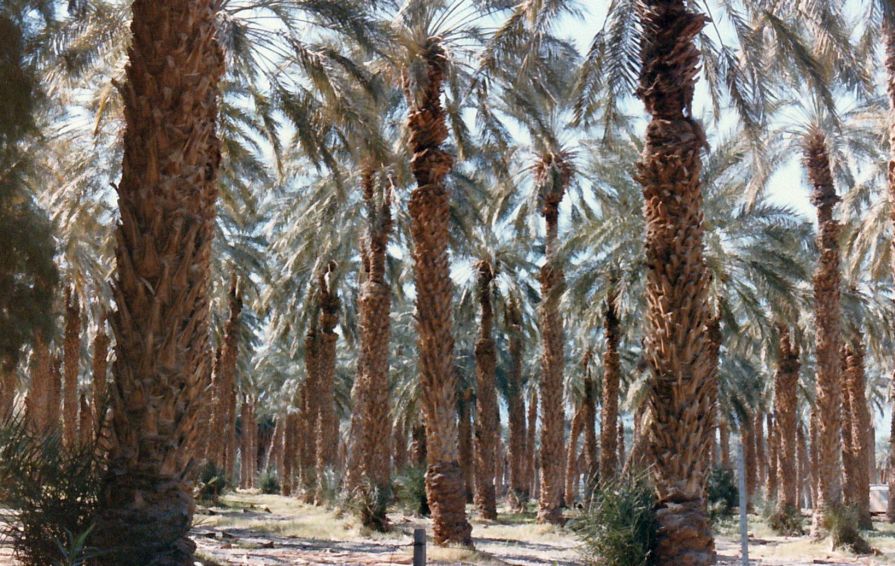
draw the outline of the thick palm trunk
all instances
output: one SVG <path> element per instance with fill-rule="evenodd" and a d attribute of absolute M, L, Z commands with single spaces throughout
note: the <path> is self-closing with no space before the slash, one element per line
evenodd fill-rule
<path fill-rule="evenodd" d="M 301 427 L 299 413 L 291 411 L 284 416 L 285 422 L 283 445 L 283 455 L 282 472 L 280 476 L 281 491 L 284 496 L 291 496 L 295 488 L 295 465 L 298 460 L 298 447 L 300 440 L 298 437 Z"/>
<path fill-rule="evenodd" d="M 237 278 L 234 273 L 231 277 L 229 292 L 229 317 L 225 325 L 223 342 L 219 351 L 220 358 L 215 360 L 214 390 L 215 396 L 212 420 L 214 424 L 209 438 L 213 445 L 210 460 L 224 472 L 228 478 L 234 475 L 237 440 L 236 430 L 237 406 L 236 380 L 242 300 Z"/>
<path fill-rule="evenodd" d="M 767 478 L 767 455 L 765 447 L 764 414 L 760 409 L 753 415 L 753 437 L 755 444 L 756 472 L 756 477 L 757 481 L 756 488 L 756 494 L 763 490 L 765 486 Z"/>
<path fill-rule="evenodd" d="M 125 121 L 123 175 L 118 187 L 119 217 L 116 251 L 117 266 L 113 287 L 117 308 L 111 320 L 116 339 L 111 427 L 113 439 L 95 532 L 95 544 L 114 553 L 100 555 L 105 564 L 191 565 L 195 545 L 187 536 L 195 506 L 185 468 L 190 460 L 185 452 L 195 427 L 195 410 L 205 369 L 209 322 L 208 281 L 217 192 L 216 175 L 220 160 L 220 145 L 216 136 L 217 86 L 224 69 L 223 55 L 215 39 L 215 3 L 208 0 L 133 1 L 132 35 L 123 96 Z"/>
<path fill-rule="evenodd" d="M 603 381 L 600 444 L 600 481 L 608 481 L 614 478 L 620 466 L 618 456 L 618 436 L 617 432 L 620 376 L 621 371 L 619 354 L 620 334 L 620 324 L 618 312 L 618 292 L 616 288 L 616 283 L 613 279 L 610 283 L 611 288 L 604 306 L 604 332 L 606 348 L 603 358 Z"/>
<path fill-rule="evenodd" d="M 70 287 L 65 288 L 65 325 L 63 347 L 64 358 L 63 415 L 63 444 L 70 449 L 76 445 L 78 438 L 78 380 L 80 353 L 81 316 L 79 299 L 76 291 Z"/>
<path fill-rule="evenodd" d="M 61 434 L 61 426 L 62 380 L 62 358 L 58 353 L 51 359 L 48 388 L 45 430 L 46 434 Z"/>
<path fill-rule="evenodd" d="M 364 274 L 358 303 L 360 336 L 360 353 L 358 359 L 358 381 L 354 409 L 362 423 L 352 439 L 356 446 L 349 457 L 354 477 L 361 475 L 373 486 L 387 490 L 391 479 L 390 448 L 389 383 L 388 385 L 391 290 L 385 279 L 385 267 L 388 242 L 392 226 L 391 193 L 374 179 L 371 168 L 363 174 L 362 186 L 368 224 L 367 234 L 362 253 Z"/>
<path fill-rule="evenodd" d="M 93 381 L 93 399 L 95 435 L 99 438 L 107 412 L 108 397 L 107 376 L 108 353 L 110 341 L 105 329 L 106 321 L 104 317 L 100 322 L 93 343 L 92 375 Z"/>
<path fill-rule="evenodd" d="M 317 383 L 319 372 L 319 339 L 317 327 L 318 319 L 316 310 L 312 315 L 312 319 L 305 336 L 305 344 L 304 361 L 306 369 L 305 379 L 299 387 L 297 403 L 299 410 L 298 424 L 295 449 L 297 455 L 298 473 L 302 490 L 303 500 L 308 503 L 312 503 L 314 499 L 316 482 L 316 445 L 319 416 Z"/>
<path fill-rule="evenodd" d="M 586 364 L 584 384 L 584 397 L 583 401 L 585 414 L 583 418 L 584 436 L 584 469 L 586 486 L 590 489 L 595 484 L 595 480 L 599 477 L 598 441 L 596 431 L 597 384 L 590 370 L 592 352 L 588 351 L 586 355 Z"/>
<path fill-rule="evenodd" d="M 497 518 L 495 485 L 499 419 L 495 381 L 497 356 L 496 347 L 493 337 L 493 322 L 494 316 L 491 302 L 492 284 L 495 275 L 493 266 L 485 260 L 477 262 L 477 294 L 481 312 L 479 335 L 475 345 L 476 378 L 477 384 L 476 410 L 475 453 L 476 464 L 475 475 L 475 503 L 482 518 L 493 521 Z"/>
<path fill-rule="evenodd" d="M 817 422 L 816 411 L 816 407 L 812 409 L 809 424 L 809 435 L 810 441 L 809 458 L 810 484 L 812 503 L 813 501 L 812 509 L 816 512 L 819 505 L 820 494 L 819 463 L 819 455 Z"/>
<path fill-rule="evenodd" d="M 574 414 L 571 424 L 570 436 L 567 448 L 565 471 L 564 494 L 564 500 L 565 506 L 571 508 L 574 504 L 577 497 L 577 462 L 579 454 L 578 445 L 578 441 L 583 430 L 583 424 L 585 413 L 584 405 L 580 404 Z"/>
<path fill-rule="evenodd" d="M 536 167 L 535 175 L 541 199 L 541 213 L 545 220 L 546 230 L 546 260 L 540 271 L 540 281 L 542 302 L 538 308 L 538 320 L 542 344 L 540 392 L 541 407 L 540 488 L 538 522 L 558 524 L 562 522 L 562 499 L 564 472 L 564 414 L 563 405 L 564 337 L 563 322 L 559 310 L 560 300 L 565 284 L 563 269 L 556 256 L 558 237 L 559 207 L 571 177 L 570 166 L 563 156 L 550 153 L 541 157 Z"/>
<path fill-rule="evenodd" d="M 466 491 L 467 502 L 472 503 L 475 490 L 474 482 L 475 462 L 471 405 L 472 393 L 471 389 L 466 389 L 460 399 L 458 409 L 459 425 L 458 429 L 459 443 L 459 461 Z"/>
<path fill-rule="evenodd" d="M 714 542 L 702 499 L 714 428 L 715 400 L 709 339 L 705 328 L 711 316 L 707 304 L 709 277 L 703 257 L 703 226 L 700 153 L 706 142 L 702 127 L 691 115 L 692 100 L 699 63 L 699 52 L 693 40 L 707 21 L 703 15 L 691 12 L 685 0 L 644 0 L 637 5 L 642 26 L 641 52 L 642 64 L 638 94 L 652 118 L 647 128 L 646 143 L 636 177 L 643 186 L 646 220 L 647 306 L 646 358 L 652 373 L 649 401 L 650 412 L 648 452 L 658 497 L 659 532 L 656 555 L 659 564 L 710 564 L 715 562 Z"/>
<path fill-rule="evenodd" d="M 226 390 L 221 362 L 222 356 L 222 348 L 218 347 L 215 352 L 211 370 L 211 384 L 208 395 L 209 399 L 203 399 L 200 403 L 199 413 L 200 417 L 210 413 L 211 423 L 206 431 L 200 421 L 197 434 L 206 434 L 205 447 L 205 460 L 219 467 L 223 464 L 226 447 L 225 439 L 222 433 L 226 419 L 226 414 L 225 410 L 226 404 L 224 391 Z M 215 430 L 215 434 L 210 433 Z"/>
<path fill-rule="evenodd" d="M 92 409 L 87 399 L 86 394 L 81 393 L 79 401 L 79 417 L 78 440 L 81 446 L 88 446 L 92 443 L 94 436 L 94 417 Z"/>
<path fill-rule="evenodd" d="M 448 254 L 450 215 L 450 196 L 443 183 L 444 177 L 452 168 L 453 158 L 441 147 L 448 135 L 441 99 L 443 82 L 445 78 L 446 55 L 438 38 L 431 38 L 426 47 L 427 81 L 421 92 L 410 92 L 410 76 L 403 77 L 410 107 L 408 126 L 412 153 L 411 168 L 418 186 L 412 192 L 409 204 L 417 301 L 417 319 L 423 404 L 426 423 L 428 466 L 426 482 L 429 505 L 432 511 L 435 544 L 457 543 L 472 546 L 471 529 L 466 517 L 465 506 L 466 499 L 459 459 L 458 432 L 455 414 L 456 390 L 453 362 L 454 348 L 451 305 L 453 293 Z"/>
<path fill-rule="evenodd" d="M 35 337 L 33 349 L 32 362 L 30 370 L 31 380 L 25 402 L 26 420 L 32 430 L 40 434 L 46 434 L 48 427 L 48 413 L 50 406 L 50 393 L 52 378 L 52 361 L 48 346 L 40 332 Z"/>
<path fill-rule="evenodd" d="M 779 347 L 777 365 L 775 376 L 775 402 L 778 426 L 779 449 L 780 495 L 777 506 L 779 512 L 784 513 L 799 509 L 797 473 L 797 415 L 798 403 L 797 392 L 800 368 L 800 352 L 798 344 L 791 340 L 788 328 L 782 325 L 778 327 L 779 337 Z"/>
<path fill-rule="evenodd" d="M 508 417 L 509 453 L 510 467 L 509 472 L 510 494 L 510 504 L 514 511 L 521 511 L 528 500 L 529 494 L 528 484 L 526 480 L 526 426 L 525 403 L 522 390 L 523 350 L 524 346 L 521 309 L 516 301 L 512 300 L 506 311 L 507 332 L 509 336 L 510 366 L 508 385 Z"/>
<path fill-rule="evenodd" d="M 319 505 L 325 503 L 327 487 L 327 475 L 335 466 L 338 448 L 338 421 L 335 411 L 335 391 L 334 386 L 337 338 L 335 330 L 338 323 L 338 315 L 341 304 L 335 288 L 332 287 L 330 278 L 335 268 L 335 263 L 329 265 L 327 271 L 319 274 L 318 285 L 319 327 L 320 333 L 317 383 L 318 407 L 315 468 L 316 482 L 315 502 Z M 386 434 L 384 441 L 387 448 L 388 438 Z"/>
<path fill-rule="evenodd" d="M 845 396 L 848 402 L 850 422 L 843 424 L 843 430 L 848 423 L 851 429 L 852 461 L 854 465 L 853 482 L 853 504 L 858 510 L 860 527 L 867 529 L 872 527 L 869 505 L 870 475 L 868 453 L 871 449 L 867 432 L 871 429 L 871 417 L 865 394 L 865 380 L 864 349 L 861 341 L 856 341 L 853 346 L 846 347 Z"/>
<path fill-rule="evenodd" d="M 840 325 L 840 259 L 839 242 L 840 226 L 833 216 L 833 209 L 839 199 L 836 194 L 824 134 L 815 128 L 804 139 L 803 158 L 813 190 L 811 197 L 817 211 L 819 233 L 817 240 L 820 258 L 814 277 L 814 298 L 816 333 L 816 356 L 817 410 L 822 417 L 818 421 L 819 497 L 814 516 L 814 533 L 818 532 L 824 514 L 842 503 L 841 466 L 841 420 L 842 396 L 841 392 Z"/>
<path fill-rule="evenodd" d="M 718 422 L 719 438 L 720 466 L 725 469 L 732 469 L 730 457 L 730 427 L 725 417 L 721 417 Z"/>
<path fill-rule="evenodd" d="M 843 499 L 845 504 L 849 506 L 855 506 L 856 502 L 858 486 L 858 463 L 855 459 L 855 451 L 853 439 L 852 415 L 847 386 L 848 374 L 847 362 L 849 353 L 847 345 L 842 347 L 841 354 L 841 364 L 843 380 L 842 401 L 841 411 L 842 469 Z"/>
<path fill-rule="evenodd" d="M 242 489 L 250 489 L 250 478 L 253 473 L 249 469 L 249 456 L 251 449 L 251 439 L 249 425 L 251 417 L 250 413 L 251 411 L 248 399 L 243 399 L 240 409 L 240 421 L 241 427 L 239 439 L 240 449 L 240 482 L 239 487 Z"/>
<path fill-rule="evenodd" d="M 536 487 L 536 472 L 537 464 L 536 437 L 538 402 L 538 398 L 537 391 L 533 390 L 530 395 L 527 418 L 526 461 L 526 480 L 529 490 L 530 496 L 534 494 Z"/>

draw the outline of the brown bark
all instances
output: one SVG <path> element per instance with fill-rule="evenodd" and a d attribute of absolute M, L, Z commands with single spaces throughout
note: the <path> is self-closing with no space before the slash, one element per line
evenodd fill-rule
<path fill-rule="evenodd" d="M 810 462 L 808 456 L 808 449 L 806 436 L 803 425 L 800 422 L 797 427 L 798 461 L 798 477 L 796 494 L 796 508 L 801 510 L 803 503 L 807 498 L 809 507 L 813 507 L 812 492 L 810 485 L 811 480 L 810 467 Z"/>
<path fill-rule="evenodd" d="M 12 418 L 14 414 L 15 402 L 18 378 L 16 373 L 17 361 L 16 357 L 12 356 L 4 356 L 0 362 L 0 422 L 5 422 Z"/>
<path fill-rule="evenodd" d="M 569 442 L 567 448 L 565 471 L 564 496 L 564 502 L 567 507 L 572 508 L 577 498 L 577 460 L 579 452 L 577 444 L 583 429 L 583 422 L 585 414 L 584 404 L 581 404 L 576 410 L 572 419 Z"/>
<path fill-rule="evenodd" d="M 306 370 L 305 378 L 299 389 L 298 405 L 299 409 L 298 424 L 295 450 L 297 454 L 298 468 L 297 472 L 300 479 L 303 498 L 306 503 L 312 503 L 314 499 L 316 482 L 316 452 L 317 430 L 319 416 L 317 383 L 319 372 L 319 339 L 317 327 L 318 321 L 316 311 L 305 335 L 305 346 L 304 359 Z"/>
<path fill-rule="evenodd" d="M 884 21 L 883 30 L 885 45 L 885 57 L 884 61 L 890 112 L 895 112 L 895 23 L 888 18 Z M 889 127 L 890 151 L 887 180 L 891 221 L 895 224 L 895 123 L 890 123 Z M 892 412 L 887 473 L 887 481 L 890 494 L 895 494 L 895 410 Z M 887 517 L 889 521 L 895 523 L 895 497 L 888 497 Z M 889 400 L 895 409 L 895 387 Z M 895 254 L 892 254 L 893 261 L 892 268 L 895 274 Z M 895 250 L 895 239 L 891 245 Z M 892 380 L 895 381 L 895 373 Z"/>
<path fill-rule="evenodd" d="M 766 417 L 768 453 L 768 459 L 769 461 L 766 488 L 766 495 L 768 500 L 778 500 L 778 431 L 772 414 L 768 413 Z"/>
<path fill-rule="evenodd" d="M 198 434 L 206 434 L 204 448 L 206 461 L 219 467 L 223 465 L 226 443 L 222 432 L 225 426 L 226 418 L 226 412 L 225 377 L 222 371 L 221 358 L 222 350 L 219 346 L 215 351 L 211 372 L 211 385 L 207 390 L 209 399 L 204 399 L 200 402 L 199 415 L 204 416 L 210 413 L 211 423 L 206 431 L 201 423 L 197 424 Z M 211 431 L 217 431 L 213 435 Z"/>
<path fill-rule="evenodd" d="M 132 38 L 122 93 L 125 120 L 123 174 L 117 186 L 120 214 L 116 234 L 116 270 L 112 286 L 117 308 L 111 319 L 116 342 L 111 401 L 113 439 L 93 542 L 110 554 L 101 554 L 103 563 L 120 564 L 192 565 L 195 545 L 188 537 L 194 506 L 187 470 L 190 460 L 186 452 L 194 430 L 196 406 L 205 369 L 209 323 L 208 285 L 221 147 L 216 134 L 218 84 L 224 70 L 224 57 L 215 37 L 216 2 L 209 0 L 133 1 Z"/>
<path fill-rule="evenodd" d="M 421 423 L 416 423 L 412 429 L 412 444 L 411 451 L 413 464 L 418 467 L 425 466 L 427 461 L 426 432 L 425 429 L 425 425 Z"/>
<path fill-rule="evenodd" d="M 517 512 L 522 511 L 529 498 L 529 484 L 526 471 L 526 425 L 525 402 L 522 389 L 524 380 L 522 376 L 524 345 L 521 310 L 516 299 L 512 299 L 506 311 L 506 324 L 509 337 L 510 366 L 508 384 L 508 416 L 509 454 L 510 466 L 509 473 L 510 493 L 509 502 L 512 509 Z"/>
<path fill-rule="evenodd" d="M 766 483 L 768 466 L 767 455 L 765 448 L 764 416 L 762 411 L 756 411 L 753 417 L 752 429 L 754 433 L 753 437 L 755 444 L 756 470 L 757 481 L 756 488 L 756 495 L 763 489 Z"/>
<path fill-rule="evenodd" d="M 779 345 L 777 365 L 775 376 L 775 405 L 778 423 L 779 452 L 778 456 L 780 479 L 780 494 L 777 507 L 780 512 L 799 508 L 796 458 L 797 454 L 797 414 L 798 404 L 797 391 L 800 368 L 800 351 L 798 343 L 792 341 L 787 327 L 780 325 L 778 329 L 779 335 Z"/>
<path fill-rule="evenodd" d="M 335 331 L 338 321 L 338 316 L 341 304 L 331 278 L 335 276 L 336 265 L 333 261 L 328 266 L 326 271 L 321 271 L 318 277 L 319 337 L 317 386 L 318 408 L 316 447 L 315 453 L 316 473 L 316 483 L 315 502 L 320 505 L 326 502 L 327 473 L 332 471 L 335 465 L 339 441 L 338 436 L 339 425 L 335 410 L 335 389 L 334 385 L 337 341 L 338 336 Z M 386 450 L 381 458 L 387 458 L 388 433 L 380 441 L 385 443 Z"/>
<path fill-rule="evenodd" d="M 400 472 L 407 467 L 409 456 L 407 437 L 406 419 L 400 422 L 399 425 L 394 427 L 393 432 L 393 440 L 392 445 L 394 453 L 393 464 L 393 468 L 396 472 Z"/>
<path fill-rule="evenodd" d="M 746 476 L 747 506 L 750 511 L 753 509 L 755 495 L 758 482 L 757 471 L 757 461 L 755 449 L 754 433 L 752 429 L 751 419 L 750 422 L 745 422 L 740 424 L 740 430 L 741 440 L 743 447 Z"/>
<path fill-rule="evenodd" d="M 87 400 L 86 394 L 81 393 L 79 403 L 79 421 L 78 440 L 81 446 L 88 446 L 92 443 L 94 436 L 94 418 L 92 409 Z"/>
<path fill-rule="evenodd" d="M 585 413 L 583 418 L 584 436 L 584 469 L 586 485 L 590 488 L 599 476 L 599 467 L 596 426 L 597 385 L 590 368 L 592 353 L 590 349 L 585 356 L 585 372 L 583 405 Z"/>
<path fill-rule="evenodd" d="M 300 439 L 298 437 L 300 430 L 300 418 L 298 412 L 294 411 L 290 411 L 284 416 L 285 420 L 282 472 L 280 476 L 281 491 L 284 496 L 292 496 L 295 486 L 295 465 L 298 460 L 298 453 Z"/>
<path fill-rule="evenodd" d="M 706 143 L 703 127 L 691 115 L 692 101 L 699 64 L 699 52 L 694 42 L 707 18 L 691 11 L 685 0 L 644 0 L 636 5 L 642 26 L 640 86 L 637 92 L 651 116 L 646 135 L 646 142 L 636 176 L 643 187 L 646 223 L 647 298 L 645 356 L 653 377 L 648 400 L 650 414 L 647 449 L 659 501 L 657 511 L 659 528 L 656 557 L 660 564 L 710 564 L 715 562 L 714 542 L 702 499 L 714 428 L 716 394 L 707 328 L 711 314 L 707 302 L 710 279 L 703 257 L 703 225 L 700 154 Z"/>
<path fill-rule="evenodd" d="M 408 68 L 402 78 L 409 106 L 408 125 L 410 147 L 412 152 L 411 168 L 417 184 L 411 195 L 409 204 L 415 279 L 422 394 L 426 424 L 428 466 L 426 481 L 429 504 L 432 513 L 434 541 L 439 545 L 454 543 L 472 546 L 471 527 L 466 519 L 465 506 L 466 499 L 461 468 L 458 461 L 458 432 L 455 414 L 456 404 L 456 381 L 453 364 L 452 300 L 453 294 L 448 255 L 450 215 L 450 196 L 443 183 L 444 176 L 452 169 L 453 159 L 442 147 L 448 135 L 441 98 L 447 63 L 447 56 L 439 38 L 427 38 L 423 53 L 425 59 L 427 79 L 424 86 L 413 92 Z"/>
<path fill-rule="evenodd" d="M 240 489 L 247 489 L 251 488 L 250 481 L 254 474 L 250 467 L 251 435 L 250 429 L 251 409 L 248 399 L 243 399 L 240 410 L 240 419 L 241 429 L 239 439 L 240 443 Z"/>
<path fill-rule="evenodd" d="M 732 469 L 730 457 L 730 428 L 725 417 L 719 419 L 718 427 L 719 431 L 719 439 L 720 467 L 727 469 Z"/>
<path fill-rule="evenodd" d="M 31 380 L 25 402 L 26 420 L 35 432 L 45 435 L 48 425 L 48 413 L 50 406 L 50 390 L 52 379 L 52 361 L 48 346 L 42 335 L 38 333 L 35 337 L 30 372 Z"/>
<path fill-rule="evenodd" d="M 564 339 L 563 321 L 559 309 L 561 296 L 565 288 L 565 280 L 562 266 L 556 256 L 558 241 L 559 207 L 572 176 L 572 170 L 568 155 L 561 153 L 548 152 L 540 156 L 535 168 L 535 182 L 538 188 L 540 213 L 544 218 L 546 227 L 545 250 L 546 260 L 539 273 L 542 301 L 538 308 L 538 321 L 542 345 L 540 390 L 541 412 L 541 434 L 540 467 L 541 471 L 538 522 L 558 524 L 563 520 L 561 511 L 564 473 L 564 411 L 563 407 Z"/>
<path fill-rule="evenodd" d="M 843 382 L 841 413 L 842 465 L 842 482 L 844 503 L 849 506 L 856 506 L 858 486 L 858 463 L 855 459 L 855 452 L 853 438 L 852 416 L 847 386 L 848 375 L 847 362 L 849 351 L 847 346 L 843 346 L 841 353 Z"/>
<path fill-rule="evenodd" d="M 809 425 L 810 448 L 809 455 L 810 484 L 812 503 L 813 501 L 812 510 L 817 511 L 820 495 L 819 462 L 819 453 L 816 408 L 812 410 Z"/>
<path fill-rule="evenodd" d="M 872 528 L 869 497 L 870 484 L 869 453 L 872 449 L 867 432 L 872 430 L 870 413 L 865 393 L 866 380 L 865 376 L 864 347 L 860 341 L 856 340 L 853 345 L 846 348 L 845 396 L 848 401 L 851 431 L 852 460 L 855 466 L 853 494 L 853 503 L 858 511 L 860 528 Z"/>
<path fill-rule="evenodd" d="M 52 359 L 48 385 L 47 404 L 45 430 L 47 434 L 61 434 L 61 428 L 62 424 L 61 417 L 62 385 L 62 357 L 57 354 Z"/>
<path fill-rule="evenodd" d="M 604 317 L 604 333 L 606 345 L 606 350 L 603 357 L 603 381 L 600 444 L 600 481 L 608 481 L 615 477 L 620 467 L 618 453 L 618 414 L 620 375 L 621 371 L 619 354 L 620 334 L 620 324 L 618 310 L 618 294 L 616 281 L 612 279 L 609 284 L 610 290 L 603 309 Z"/>
<path fill-rule="evenodd" d="M 623 420 L 619 419 L 618 426 L 618 436 L 617 445 L 618 457 L 620 458 L 620 462 L 624 462 L 626 457 L 625 438 L 625 432 Z"/>
<path fill-rule="evenodd" d="M 538 398 L 537 391 L 533 390 L 530 396 L 527 420 L 526 459 L 526 481 L 529 488 L 529 495 L 533 495 L 537 485 L 536 470 L 537 466 L 536 435 L 538 404 Z"/>
<path fill-rule="evenodd" d="M 458 433 L 459 439 L 459 460 L 466 490 L 467 503 L 472 503 L 474 492 L 474 479 L 475 465 L 472 418 L 470 408 L 472 396 L 471 388 L 464 391 L 458 407 L 459 425 Z"/>
<path fill-rule="evenodd" d="M 81 311 L 77 292 L 71 287 L 65 287 L 65 325 L 63 347 L 64 354 L 63 419 L 63 445 L 71 449 L 76 445 L 78 438 L 78 379 L 80 355 Z"/>
<path fill-rule="evenodd" d="M 816 334 L 817 412 L 824 417 L 818 419 L 818 456 L 819 496 L 815 510 L 813 532 L 817 533 L 824 513 L 842 504 L 842 487 L 840 477 L 842 396 L 841 392 L 840 327 L 841 322 L 840 295 L 840 257 L 839 244 L 840 224 L 833 218 L 833 209 L 839 199 L 835 191 L 824 132 L 812 128 L 803 141 L 803 159 L 813 191 L 810 199 L 817 209 L 818 229 L 817 245 L 821 254 L 814 276 L 814 301 Z"/>
<path fill-rule="evenodd" d="M 477 293 L 481 314 L 479 334 L 475 346 L 476 379 L 477 385 L 475 431 L 475 504 L 483 519 L 493 520 L 497 518 L 495 485 L 499 418 L 495 381 L 497 354 L 493 334 L 492 284 L 495 274 L 493 266 L 487 260 L 480 260 L 477 265 Z"/>

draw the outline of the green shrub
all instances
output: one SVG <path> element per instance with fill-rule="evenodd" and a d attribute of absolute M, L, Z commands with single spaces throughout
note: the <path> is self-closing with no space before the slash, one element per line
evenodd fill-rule
<path fill-rule="evenodd" d="M 772 530 L 779 535 L 784 536 L 799 536 L 804 534 L 803 522 L 803 518 L 799 509 L 794 506 L 789 505 L 782 509 L 777 509 L 768 517 L 768 523 Z"/>
<path fill-rule="evenodd" d="M 72 450 L 65 450 L 57 434 L 45 436 L 35 434 L 19 419 L 0 425 L 0 495 L 2 534 L 11 541 L 16 557 L 25 564 L 68 565 L 81 565 L 95 555 L 95 549 L 90 547 L 89 540 L 97 509 L 101 490 L 102 467 L 94 446 L 80 446 Z"/>
<path fill-rule="evenodd" d="M 387 532 L 390 527 L 387 515 L 387 509 L 392 500 L 392 492 L 389 486 L 380 487 L 365 483 L 348 495 L 346 507 L 359 518 L 364 527 L 380 532 Z"/>
<path fill-rule="evenodd" d="M 275 472 L 270 471 L 266 471 L 259 477 L 259 485 L 260 489 L 263 494 L 280 494 L 281 488 L 278 476 Z"/>
<path fill-rule="evenodd" d="M 717 467 L 712 470 L 709 476 L 707 487 L 708 507 L 710 515 L 713 521 L 732 515 L 734 508 L 738 505 L 739 493 L 736 483 L 736 479 L 732 470 L 724 467 Z"/>
<path fill-rule="evenodd" d="M 213 462 L 209 461 L 204 464 L 200 470 L 198 479 L 196 485 L 196 496 L 198 500 L 207 503 L 217 503 L 220 497 L 229 487 L 225 471 Z"/>
<path fill-rule="evenodd" d="M 824 517 L 824 527 L 829 530 L 832 540 L 833 549 L 844 548 L 856 554 L 870 554 L 872 550 L 869 544 L 861 535 L 858 528 L 859 518 L 858 511 L 854 507 L 840 506 L 828 510 Z"/>
<path fill-rule="evenodd" d="M 406 513 L 421 516 L 428 516 L 430 513 L 426 491 L 425 480 L 425 470 L 417 467 L 408 467 L 395 480 L 397 500 L 400 506 Z"/>
<path fill-rule="evenodd" d="M 571 527 L 581 541 L 583 557 L 588 564 L 598 564 L 608 566 L 650 566 L 655 563 L 653 553 L 657 535 L 658 525 L 655 513 L 656 499 L 652 488 L 644 476 L 632 478 L 625 478 L 606 483 L 594 490 L 582 514 L 572 523 Z"/>

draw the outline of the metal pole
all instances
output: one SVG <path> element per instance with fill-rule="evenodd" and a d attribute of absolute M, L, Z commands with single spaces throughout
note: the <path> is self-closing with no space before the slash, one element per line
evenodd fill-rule
<path fill-rule="evenodd" d="M 747 515 L 748 499 L 749 495 L 746 490 L 745 466 L 744 457 L 744 450 L 741 438 L 738 451 L 738 459 L 739 509 L 741 548 L 741 562 L 742 566 L 749 566 L 748 549 L 748 522 Z"/>
<path fill-rule="evenodd" d="M 413 536 L 413 566 L 426 566 L 426 533 L 425 529 L 414 529 Z"/>

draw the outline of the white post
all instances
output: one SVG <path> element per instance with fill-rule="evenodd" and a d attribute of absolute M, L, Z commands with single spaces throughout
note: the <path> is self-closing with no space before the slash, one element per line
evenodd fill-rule
<path fill-rule="evenodd" d="M 748 549 L 748 521 L 747 517 L 748 497 L 749 495 L 746 490 L 745 466 L 744 457 L 744 450 L 741 439 L 739 444 L 738 453 L 738 459 L 739 509 L 741 548 L 741 562 L 742 566 L 749 566 Z"/>

